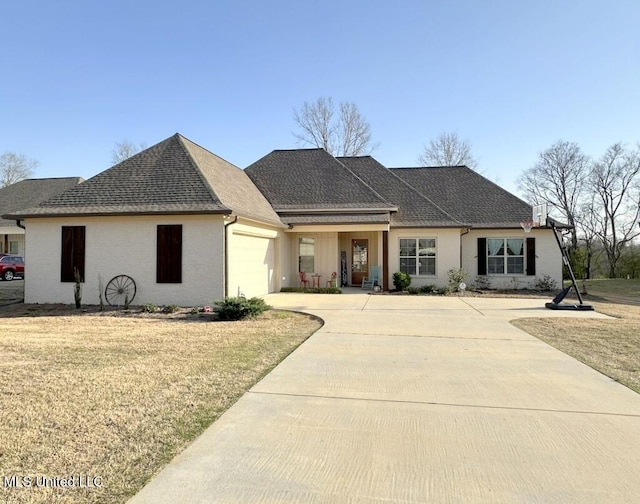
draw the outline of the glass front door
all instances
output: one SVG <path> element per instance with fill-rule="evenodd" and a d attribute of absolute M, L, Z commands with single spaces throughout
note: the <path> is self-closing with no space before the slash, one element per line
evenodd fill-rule
<path fill-rule="evenodd" d="M 351 283 L 354 285 L 361 286 L 363 278 L 368 276 L 368 239 L 354 239 L 352 243 Z"/>

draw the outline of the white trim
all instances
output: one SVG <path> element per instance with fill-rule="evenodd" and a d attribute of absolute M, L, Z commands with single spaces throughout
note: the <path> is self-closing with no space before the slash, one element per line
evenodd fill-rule
<path fill-rule="evenodd" d="M 438 240 L 437 236 L 426 236 L 417 234 L 412 236 L 410 235 L 404 235 L 398 236 L 397 241 L 397 250 L 399 263 L 400 265 L 400 257 L 401 259 L 400 250 L 401 252 L 400 240 L 404 239 L 413 240 L 418 240 L 416 250 L 416 254 L 419 254 L 418 248 L 419 244 L 419 240 L 434 240 L 435 244 L 435 251 L 436 249 L 434 260 L 434 274 L 428 274 L 424 275 L 419 274 L 419 264 L 418 266 L 419 258 L 418 260 L 419 255 L 416 255 L 416 273 L 411 275 L 412 277 L 421 278 L 437 278 L 438 264 L 438 259 L 439 255 L 438 250 Z M 398 271 L 401 271 L 400 267 Z"/>
<path fill-rule="evenodd" d="M 287 230 L 287 232 L 300 233 L 313 233 L 336 232 L 347 232 L 351 233 L 375 231 L 389 231 L 389 224 L 320 224 L 316 225 L 312 224 L 308 224 L 304 225 L 292 225 L 292 228 Z"/>

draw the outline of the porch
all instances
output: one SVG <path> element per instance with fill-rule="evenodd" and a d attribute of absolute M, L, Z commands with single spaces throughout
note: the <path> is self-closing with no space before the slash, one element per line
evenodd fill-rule
<path fill-rule="evenodd" d="M 363 278 L 370 276 L 372 267 L 380 267 L 380 284 L 383 289 L 388 289 L 388 269 L 386 256 L 388 233 L 386 229 L 334 230 L 330 231 L 296 231 L 288 233 L 291 239 L 289 286 L 300 286 L 300 272 L 305 272 L 309 285 L 323 287 L 330 285 L 332 274 L 337 273 L 337 287 L 361 287 Z"/>

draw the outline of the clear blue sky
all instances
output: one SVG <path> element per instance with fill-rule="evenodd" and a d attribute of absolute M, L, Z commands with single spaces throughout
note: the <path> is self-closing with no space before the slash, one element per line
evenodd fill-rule
<path fill-rule="evenodd" d="M 178 132 L 242 168 L 276 148 L 296 148 L 292 110 L 323 95 L 355 103 L 372 126 L 374 140 L 380 143 L 373 155 L 386 166 L 413 166 L 425 143 L 442 132 L 453 131 L 470 141 L 483 174 L 515 193 L 515 177 L 535 162 L 537 153 L 560 139 L 578 142 L 586 153 L 596 157 L 617 140 L 632 145 L 640 141 L 640 0 L 542 0 L 527 2 L 509 0 L 319 1 L 112 0 L 101 2 L 82 0 L 25 0 L 4 3 L 1 9 L 0 54 L 0 152 L 12 151 L 40 161 L 36 176 L 92 176 L 109 167 L 114 143 L 124 140 L 151 145 Z"/>

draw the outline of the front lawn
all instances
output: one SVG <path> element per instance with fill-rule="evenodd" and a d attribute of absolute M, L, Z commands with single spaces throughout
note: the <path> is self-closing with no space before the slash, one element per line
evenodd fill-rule
<path fill-rule="evenodd" d="M 588 292 L 595 294 L 585 296 L 585 303 L 593 304 L 598 312 L 612 316 L 615 320 L 563 318 L 521 319 L 511 322 L 516 326 L 632 389 L 640 394 L 640 298 L 636 290 L 640 285 L 640 281 L 616 280 L 601 280 L 587 283 Z M 625 303 L 615 302 L 618 295 L 625 298 Z"/>
<path fill-rule="evenodd" d="M 309 316 L 271 310 L 255 320 L 236 322 L 213 322 L 172 317 L 114 316 L 93 314 L 75 315 L 36 307 L 30 312 L 23 306 L 0 308 L 0 473 L 0 477 L 33 477 L 31 488 L 2 488 L 0 499 L 4 502 L 124 502 L 141 488 L 153 475 L 226 410 L 247 390 L 319 327 L 320 322 Z M 67 478 L 71 476 L 85 478 L 79 481 L 101 483 L 98 488 L 32 488 L 37 478 Z"/>

